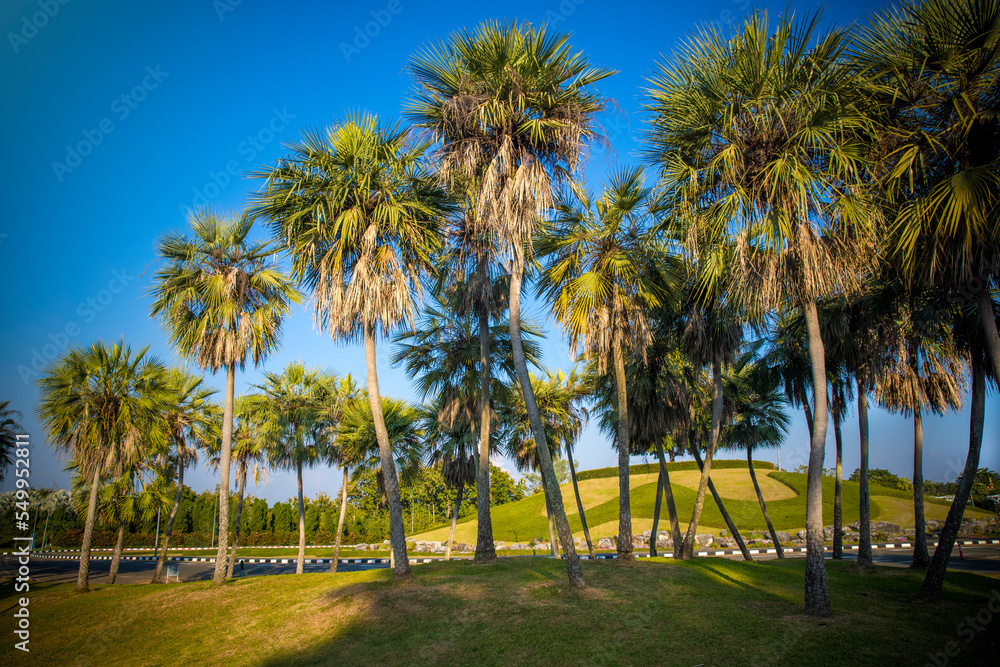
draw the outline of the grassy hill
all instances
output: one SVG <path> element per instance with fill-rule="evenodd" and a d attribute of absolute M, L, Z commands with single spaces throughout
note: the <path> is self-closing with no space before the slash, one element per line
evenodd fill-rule
<path fill-rule="evenodd" d="M 949 572 L 940 603 L 912 604 L 923 573 L 886 567 L 864 577 L 850 573 L 848 563 L 827 563 L 833 618 L 808 620 L 802 613 L 804 560 L 796 559 L 755 564 L 711 558 L 679 563 L 657 559 L 626 568 L 611 562 L 582 562 L 587 589 L 568 588 L 562 562 L 543 558 L 517 558 L 484 567 L 466 561 L 415 566 L 415 581 L 393 585 L 390 570 L 253 577 L 215 587 L 209 582 L 162 585 L 96 586 L 94 593 L 74 594 L 72 584 L 33 584 L 30 596 L 31 654 L 14 650 L 12 634 L 0 646 L 0 664 L 187 665 L 538 665 L 672 664 L 677 665 L 738 665 L 923 664 L 952 644 L 958 652 L 948 664 L 993 665 L 1000 648 L 1000 632 L 977 632 L 967 642 L 954 628 L 988 606 L 993 580 L 972 574 Z M 10 582 L 0 585 L 0 608 L 9 621 L 18 596 Z"/>
<path fill-rule="evenodd" d="M 755 468 L 775 528 L 793 533 L 805 527 L 806 474 Z M 534 538 L 547 539 L 548 532 L 543 495 L 537 494 L 522 500 L 492 508 L 493 533 L 497 540 L 526 542 Z M 747 468 L 713 470 L 712 478 L 733 520 L 741 530 L 767 530 Z M 617 533 L 618 509 L 618 479 L 605 477 L 578 482 L 592 538 L 607 537 Z M 876 486 L 871 486 L 872 521 L 892 521 L 905 527 L 913 527 L 912 501 L 908 493 Z M 634 531 L 638 533 L 651 529 L 656 490 L 656 474 L 644 473 L 630 475 L 631 507 Z M 692 513 L 700 472 L 693 470 L 671 471 L 671 480 L 680 520 L 685 526 Z M 718 534 L 726 525 L 710 494 L 706 494 L 706 501 L 698 532 Z M 845 481 L 843 485 L 844 524 L 859 520 L 859 483 Z M 574 534 L 582 538 L 582 530 L 571 483 L 562 487 L 563 499 Z M 475 513 L 459 520 L 455 538 L 457 542 L 475 543 L 477 523 Z M 925 515 L 927 519 L 944 520 L 950 503 L 930 498 L 925 498 Z M 829 526 L 833 521 L 834 479 L 824 478 L 824 523 Z M 412 537 L 417 540 L 447 540 L 448 525 Z M 970 508 L 965 516 L 976 518 L 996 515 Z M 659 530 L 669 530 L 664 507 Z"/>

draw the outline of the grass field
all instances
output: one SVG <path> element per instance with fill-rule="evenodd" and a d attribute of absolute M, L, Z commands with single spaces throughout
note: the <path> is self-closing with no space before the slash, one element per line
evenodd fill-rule
<path fill-rule="evenodd" d="M 794 533 L 805 527 L 806 474 L 757 469 L 757 474 L 775 529 Z M 517 502 L 494 507 L 492 513 L 494 535 L 497 540 L 526 542 L 534 538 L 547 539 L 548 531 L 543 495 L 537 494 Z M 727 469 L 712 473 L 713 480 L 733 520 L 741 530 L 767 530 L 747 469 Z M 618 510 L 618 478 L 584 480 L 578 484 L 593 539 L 617 534 Z M 871 487 L 872 520 L 889 521 L 907 527 L 914 526 L 912 504 L 906 492 L 878 487 Z M 631 507 L 634 533 L 651 529 L 656 490 L 656 474 L 630 476 Z M 684 526 L 691 517 L 699 476 L 696 471 L 678 471 L 670 475 L 680 520 Z M 698 532 L 718 534 L 726 525 L 711 496 L 707 494 Z M 844 481 L 843 486 L 844 525 L 859 520 L 859 483 Z M 572 529 L 578 538 L 583 535 L 571 483 L 562 487 L 563 498 Z M 456 542 L 475 543 L 477 523 L 473 515 L 460 520 L 455 537 Z M 834 479 L 825 477 L 823 482 L 824 525 L 833 523 Z M 928 498 L 924 501 L 926 519 L 944 520 L 950 503 Z M 412 537 L 418 540 L 447 540 L 449 527 L 443 526 Z M 995 516 L 969 507 L 964 516 L 971 518 Z M 660 530 L 669 530 L 665 510 L 661 518 Z"/>
<path fill-rule="evenodd" d="M 217 589 L 207 582 L 166 585 L 97 586 L 93 592 L 78 596 L 68 584 L 31 587 L 31 653 L 14 652 L 10 638 L 0 646 L 0 664 L 255 665 L 373 665 L 446 664 L 519 665 L 632 664 L 735 665 L 924 664 L 952 643 L 960 653 L 948 664 L 993 665 L 1000 648 L 1000 619 L 987 608 L 991 594 L 1000 599 L 996 580 L 951 571 L 940 603 L 913 604 L 922 575 L 905 569 L 881 568 L 867 576 L 850 573 L 846 563 L 828 563 L 833 618 L 820 621 L 802 616 L 804 560 L 748 563 L 718 559 L 643 562 L 630 567 L 607 562 L 583 562 L 586 590 L 569 589 L 562 563 L 547 559 L 505 559 L 488 567 L 461 561 L 418 566 L 412 584 L 394 585 L 388 570 L 333 574 L 281 575 L 232 581 Z M 17 599 L 9 582 L 0 587 L 0 614 L 10 620 Z M 963 618 L 990 615 L 984 631 L 959 634 Z"/>

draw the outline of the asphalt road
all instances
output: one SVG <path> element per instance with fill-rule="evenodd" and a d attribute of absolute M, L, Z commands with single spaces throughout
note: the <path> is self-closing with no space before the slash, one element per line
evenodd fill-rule
<path fill-rule="evenodd" d="M 1000 544 L 988 545 L 971 545 L 962 547 L 964 559 L 960 558 L 956 547 L 949 562 L 949 569 L 992 575 L 1000 575 Z M 58 582 L 75 582 L 78 570 L 78 560 L 59 560 L 33 559 L 30 564 L 33 581 Z M 117 583 L 148 583 L 155 568 L 155 561 L 125 561 L 120 563 Z M 912 559 L 912 548 L 873 549 L 873 560 L 877 565 L 901 567 L 908 567 Z M 178 563 L 181 581 L 196 581 L 211 580 L 214 570 L 214 563 L 200 562 Z M 245 564 L 245 576 L 261 576 L 277 574 L 291 574 L 295 572 L 295 561 L 285 564 Z M 110 569 L 110 561 L 91 561 L 91 578 L 94 583 L 103 583 Z M 14 557 L 4 556 L 0 561 L 0 578 L 4 579 L 15 574 L 17 565 Z M 387 564 L 339 564 L 338 571 L 352 571 L 387 568 Z M 329 572 L 329 564 L 305 564 L 305 572 Z M 758 560 L 773 560 L 777 556 L 773 554 L 762 554 L 753 557 Z M 845 551 L 845 560 L 856 560 L 856 552 Z M 805 553 L 796 553 L 786 555 L 790 558 L 805 558 Z M 741 560 L 740 554 L 719 557 Z M 238 564 L 234 573 L 239 576 Z"/>

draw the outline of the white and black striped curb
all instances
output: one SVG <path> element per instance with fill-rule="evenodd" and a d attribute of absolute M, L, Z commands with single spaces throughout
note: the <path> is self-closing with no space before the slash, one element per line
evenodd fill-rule
<path fill-rule="evenodd" d="M 248 564 L 297 564 L 297 558 L 241 558 L 237 558 Z M 390 558 L 343 558 L 338 560 L 338 564 L 386 564 L 390 563 Z M 216 557 L 168 557 L 165 562 L 201 562 L 212 563 L 216 562 Z M 32 553 L 30 557 L 38 559 L 67 560 L 79 560 L 79 555 L 61 555 Z M 157 561 L 157 556 L 126 556 L 122 555 L 120 560 L 137 561 Z M 333 563 L 333 558 L 306 558 L 304 564 L 329 564 Z M 409 558 L 410 564 L 421 564 L 445 559 L 441 558 Z M 91 556 L 91 561 L 112 560 L 114 556 Z"/>
<path fill-rule="evenodd" d="M 693 552 L 697 556 L 711 556 L 742 555 L 742 551 L 738 549 L 710 550 L 701 550 Z M 956 540 L 955 545 L 960 546 L 991 544 L 1000 544 L 1000 539 L 971 539 L 969 540 Z M 911 542 L 892 542 L 872 544 L 872 549 L 911 548 L 915 545 Z M 776 548 L 748 548 L 748 553 L 751 555 L 772 554 L 777 554 Z M 783 553 L 803 553 L 807 552 L 807 547 L 782 547 Z M 599 554 L 594 557 L 597 559 L 613 559 L 618 556 L 611 554 Z M 846 551 L 851 550 L 858 551 L 859 545 L 844 545 L 843 549 Z M 670 558 L 674 557 L 672 551 L 668 551 L 662 555 L 657 557 Z M 635 557 L 650 558 L 649 553 L 634 553 Z M 934 541 L 928 541 L 927 547 L 936 547 L 938 543 Z M 824 551 L 832 553 L 833 549 L 828 545 L 824 545 Z M 580 558 L 589 558 L 588 554 Z"/>
<path fill-rule="evenodd" d="M 298 562 L 295 557 L 288 558 L 241 558 L 246 564 L 290 564 Z M 340 558 L 338 564 L 390 564 L 390 558 Z M 718 556 L 743 555 L 739 549 L 724 549 L 722 550 L 699 550 L 693 553 L 698 556 Z M 30 558 L 72 560 L 78 560 L 80 555 L 62 555 L 56 552 L 32 553 Z M 195 557 L 178 556 L 166 558 L 167 562 L 200 562 L 215 563 L 216 557 Z M 1000 539 L 971 539 L 955 541 L 956 546 L 1000 544 Z M 873 543 L 872 549 L 912 548 L 914 543 L 908 542 Z M 776 554 L 776 548 L 752 548 L 748 549 L 749 555 Z M 442 557 L 408 558 L 411 563 L 420 564 L 446 560 Z M 157 561 L 157 556 L 122 556 L 121 560 L 140 561 Z M 304 564 L 332 564 L 333 558 L 306 558 Z M 806 553 L 807 547 L 783 547 L 783 553 Z M 616 553 L 596 554 L 595 559 L 613 560 L 617 557 Z M 114 556 L 91 556 L 91 560 L 112 560 Z M 843 550 L 858 550 L 860 545 L 845 545 Z M 649 553 L 634 553 L 636 558 L 649 558 Z M 658 557 L 673 558 L 673 551 L 669 551 Z M 929 541 L 927 547 L 936 547 L 938 543 L 934 541 Z M 590 555 L 581 555 L 581 559 L 589 559 Z M 825 548 L 825 552 L 832 552 L 832 548 Z M 5 552 L 0 555 L 15 555 Z M 462 560 L 460 556 L 452 560 Z"/>
<path fill-rule="evenodd" d="M 268 545 L 248 547 L 256 550 L 261 549 L 282 549 L 297 548 L 297 545 Z M 196 550 L 201 551 L 213 549 L 215 547 L 170 547 L 169 551 L 192 551 Z M 154 551 L 157 549 L 153 546 L 143 547 L 123 548 L 123 552 L 146 551 Z M 306 549 L 314 549 L 327 548 L 332 549 L 336 547 L 333 543 L 328 545 L 306 545 Z M 50 550 L 45 553 L 75 553 L 79 551 L 78 549 L 61 549 L 57 550 Z M 115 548 L 101 548 L 95 547 L 90 550 L 97 552 L 101 551 L 113 552 Z M 341 544 L 340 548 L 345 549 L 355 549 L 362 545 L 345 545 Z"/>

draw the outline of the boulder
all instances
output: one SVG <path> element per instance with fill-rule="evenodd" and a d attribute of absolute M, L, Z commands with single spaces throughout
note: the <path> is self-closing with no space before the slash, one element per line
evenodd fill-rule
<path fill-rule="evenodd" d="M 898 524 L 882 521 L 873 521 L 871 524 L 871 529 L 872 533 L 878 532 L 882 532 L 892 536 L 902 535 L 902 528 Z"/>
<path fill-rule="evenodd" d="M 776 535 L 780 543 L 785 543 L 789 542 L 793 539 L 790 533 L 781 531 L 776 531 Z"/>
<path fill-rule="evenodd" d="M 799 540 L 805 540 L 807 536 L 807 531 L 804 529 L 799 531 L 798 530 L 797 537 Z"/>
<path fill-rule="evenodd" d="M 658 536 L 656 541 L 656 545 L 658 549 L 673 549 L 673 541 L 671 538 Z"/>
<path fill-rule="evenodd" d="M 695 541 L 696 545 L 702 548 L 706 548 L 712 545 L 714 541 L 714 536 L 709 534 L 707 535 L 695 535 Z"/>
<path fill-rule="evenodd" d="M 934 532 L 940 530 L 944 523 L 934 520 L 925 520 L 925 527 L 927 531 Z"/>
<path fill-rule="evenodd" d="M 856 542 L 860 540 L 860 532 L 846 532 L 844 535 L 844 541 Z"/>
<path fill-rule="evenodd" d="M 728 530 L 724 529 L 723 529 L 721 530 L 720 531 L 720 537 L 726 537 L 729 535 Z"/>

